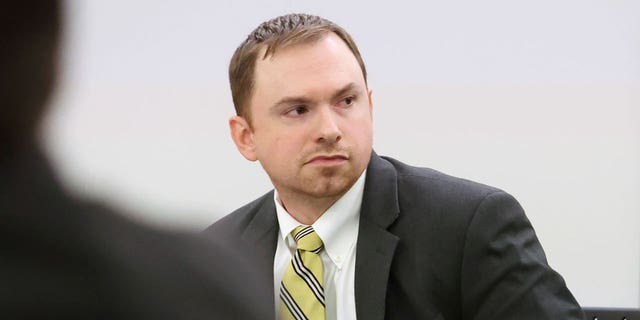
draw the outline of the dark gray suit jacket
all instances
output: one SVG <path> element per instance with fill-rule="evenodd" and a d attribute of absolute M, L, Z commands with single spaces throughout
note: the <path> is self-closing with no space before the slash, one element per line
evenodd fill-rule
<path fill-rule="evenodd" d="M 356 312 L 359 319 L 425 319 L 429 320 L 452 319 L 555 319 L 583 319 L 582 311 L 565 284 L 561 276 L 549 267 L 542 248 L 520 205 L 512 196 L 498 189 L 443 174 L 434 170 L 409 166 L 391 158 L 381 157 L 373 153 L 368 167 L 362 204 L 356 254 L 355 287 Z M 223 237 L 223 241 L 245 241 L 256 247 L 263 276 L 272 279 L 273 261 L 276 245 L 278 226 L 273 200 L 274 193 L 270 192 L 223 218 L 204 232 L 210 236 Z M 273 293 L 267 299 L 273 300 Z"/>

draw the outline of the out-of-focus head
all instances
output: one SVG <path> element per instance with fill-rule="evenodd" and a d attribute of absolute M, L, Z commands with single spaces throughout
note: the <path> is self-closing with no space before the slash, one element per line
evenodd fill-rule
<path fill-rule="evenodd" d="M 358 61 L 365 81 L 367 77 L 366 68 L 360 53 L 352 37 L 340 26 L 328 20 L 318 16 L 306 14 L 287 14 L 264 22 L 249 34 L 247 38 L 236 50 L 232 57 L 229 68 L 229 78 L 236 114 L 243 117 L 251 122 L 249 106 L 255 83 L 255 67 L 257 59 L 265 59 L 273 55 L 279 50 L 292 46 L 309 43 L 317 41 L 332 32 L 342 39 Z"/>
<path fill-rule="evenodd" d="M 54 86 L 56 75 L 57 57 L 61 25 L 61 2 L 54 0 L 6 0 L 0 2 L 0 152 L 4 153 L 19 149 L 31 143 L 36 135 L 37 129 L 43 114 L 46 110 L 47 102 Z"/>

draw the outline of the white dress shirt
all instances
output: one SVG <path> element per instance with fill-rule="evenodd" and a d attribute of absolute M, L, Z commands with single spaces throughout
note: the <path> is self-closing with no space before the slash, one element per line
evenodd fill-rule
<path fill-rule="evenodd" d="M 324 244 L 324 248 L 319 254 L 323 263 L 323 273 L 325 301 L 326 320 L 351 319 L 356 319 L 354 287 L 356 251 L 355 253 L 358 232 L 359 218 L 366 173 L 366 169 L 353 186 L 320 217 L 312 226 Z M 279 295 L 282 277 L 296 249 L 296 243 L 290 234 L 300 223 L 287 213 L 281 204 L 276 190 L 273 194 L 280 231 L 274 261 L 274 287 L 276 314 L 279 315 L 280 303 Z"/>

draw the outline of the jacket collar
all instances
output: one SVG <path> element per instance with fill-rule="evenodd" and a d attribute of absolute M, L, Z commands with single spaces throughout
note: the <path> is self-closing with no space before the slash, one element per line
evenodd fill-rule
<path fill-rule="evenodd" d="M 278 230 L 278 226 L 273 198 L 273 190 L 265 195 L 260 203 L 256 213 L 241 236 L 243 240 L 255 249 L 254 255 L 257 266 L 255 270 L 259 270 L 261 277 L 267 285 L 267 290 L 264 294 L 270 302 L 274 301 L 273 274 L 273 261 L 276 249 Z M 272 313 L 269 315 L 265 315 L 265 319 L 276 319 L 275 308 L 270 308 Z"/>
<path fill-rule="evenodd" d="M 359 231 L 356 253 L 355 282 L 355 290 L 356 312 L 359 319 L 372 319 L 383 320 L 385 315 L 386 293 L 392 261 L 399 238 L 387 230 L 399 216 L 399 208 L 397 178 L 396 170 L 390 163 L 373 152 L 368 167 L 361 211 Z"/>

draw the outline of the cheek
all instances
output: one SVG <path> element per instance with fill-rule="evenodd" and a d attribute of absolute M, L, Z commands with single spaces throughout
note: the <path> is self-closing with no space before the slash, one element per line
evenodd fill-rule
<path fill-rule="evenodd" d="M 372 122 L 370 116 L 367 114 L 363 114 L 359 119 L 357 125 L 350 127 L 352 128 L 352 132 L 357 138 L 361 143 L 366 143 L 367 141 L 371 141 L 373 132 L 372 129 Z"/>
<path fill-rule="evenodd" d="M 290 162 L 298 156 L 302 149 L 299 135 L 292 133 L 288 134 L 283 134 L 271 136 L 259 142 L 260 155 L 264 158 L 274 163 L 279 163 Z"/>
<path fill-rule="evenodd" d="M 354 150 L 362 159 L 363 161 L 367 160 L 372 148 L 373 138 L 372 123 L 368 120 L 362 121 L 356 126 L 352 126 L 350 134 L 353 138 L 352 144 L 355 149 Z"/>

